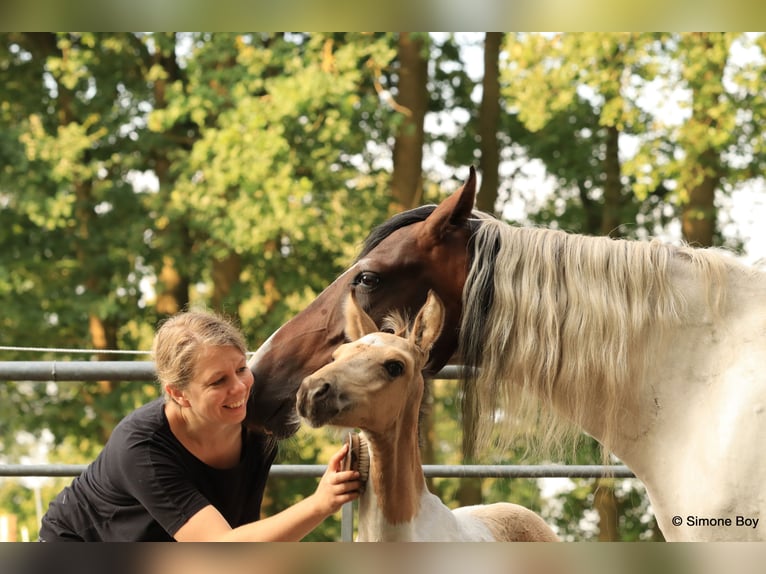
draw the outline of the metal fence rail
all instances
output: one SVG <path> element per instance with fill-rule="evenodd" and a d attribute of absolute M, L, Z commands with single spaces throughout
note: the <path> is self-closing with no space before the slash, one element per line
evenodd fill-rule
<path fill-rule="evenodd" d="M 458 477 L 495 478 L 597 478 L 601 477 L 630 478 L 635 476 L 625 465 L 437 465 L 423 465 L 424 474 L 428 477 Z M 0 477 L 25 477 L 34 476 L 57 477 L 76 476 L 85 470 L 86 465 L 46 464 L 33 465 L 29 464 L 19 465 L 0 465 Z M 326 465 L 291 465 L 279 464 L 271 467 L 270 476 L 284 478 L 321 477 L 326 469 Z M 346 503 L 341 510 L 341 529 L 340 538 L 342 542 L 351 542 L 354 538 L 355 503 Z"/>
<path fill-rule="evenodd" d="M 99 361 L 67 360 L 65 361 L 0 361 L 0 381 L 82 381 L 106 380 L 121 381 L 146 381 L 155 380 L 155 373 L 154 361 Z M 460 366 L 448 365 L 438 372 L 435 378 L 450 379 L 457 379 Z"/>
<path fill-rule="evenodd" d="M 103 380 L 126 381 L 150 381 L 155 379 L 154 361 L 67 361 L 0 361 L 0 380 L 29 381 L 84 381 Z"/>
<path fill-rule="evenodd" d="M 631 478 L 636 477 L 625 465 L 423 465 L 424 474 L 428 477 L 441 478 L 596 478 L 602 477 Z M 0 464 L 0 477 L 73 477 L 82 473 L 87 466 L 83 464 Z M 327 469 L 325 465 L 279 464 L 272 466 L 270 475 L 285 478 L 321 477 Z"/>
<path fill-rule="evenodd" d="M 154 361 L 104 361 L 64 360 L 60 361 L 0 361 L 0 381 L 52 381 L 56 382 L 108 380 L 119 381 L 150 381 L 155 379 Z M 526 478 L 560 477 L 577 478 L 593 478 L 602 477 L 629 478 L 634 476 L 630 470 L 621 465 L 606 466 L 594 465 L 424 465 L 424 471 L 427 477 Z M 0 477 L 46 476 L 50 477 L 77 476 L 84 470 L 85 465 L 47 464 L 43 465 L 30 465 L 0 464 Z M 275 465 L 272 469 L 272 475 L 282 477 L 320 477 L 326 468 L 321 465 Z M 436 374 L 436 378 L 447 379 L 458 379 L 460 366 L 448 365 Z"/>

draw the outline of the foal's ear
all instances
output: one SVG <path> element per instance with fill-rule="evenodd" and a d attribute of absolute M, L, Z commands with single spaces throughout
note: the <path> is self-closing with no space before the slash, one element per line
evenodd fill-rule
<path fill-rule="evenodd" d="M 461 226 L 471 215 L 474 206 L 476 193 L 476 172 L 472 165 L 469 170 L 469 175 L 464 185 L 439 204 L 433 212 L 425 221 L 425 231 L 440 241 L 452 228 Z"/>
<path fill-rule="evenodd" d="M 367 334 L 374 332 L 378 330 L 376 325 L 369 315 L 362 309 L 357 300 L 355 292 L 352 288 L 349 292 L 344 311 L 345 315 L 345 333 L 348 339 L 352 341 L 356 340 Z"/>
<path fill-rule="evenodd" d="M 439 297 L 435 294 L 433 290 L 429 290 L 426 301 L 416 317 L 413 326 L 409 339 L 409 341 L 427 353 L 430 351 L 441 332 L 443 326 L 445 311 L 444 306 Z"/>

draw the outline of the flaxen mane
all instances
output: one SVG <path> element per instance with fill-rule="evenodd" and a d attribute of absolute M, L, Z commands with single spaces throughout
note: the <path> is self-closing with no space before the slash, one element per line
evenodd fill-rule
<path fill-rule="evenodd" d="M 483 220 L 473 240 L 472 264 L 463 295 L 464 308 L 461 331 L 461 359 L 467 366 L 480 368 L 465 375 L 464 392 L 475 392 L 475 413 L 480 425 L 479 445 L 507 445 L 520 428 L 528 430 L 540 453 L 549 453 L 577 435 L 584 413 L 597 409 L 605 414 L 604 446 L 609 449 L 610 439 L 618 429 L 621 413 L 634 403 L 646 362 L 651 360 L 651 345 L 663 330 L 682 321 L 686 309 L 684 295 L 670 280 L 670 265 L 681 260 L 691 263 L 701 282 L 717 287 L 707 295 L 713 304 L 723 299 L 725 268 L 733 263 L 719 252 L 672 246 L 657 241 L 643 242 L 576 235 L 548 229 L 514 227 L 490 218 Z M 556 406 L 575 415 L 568 423 L 553 414 Z"/>

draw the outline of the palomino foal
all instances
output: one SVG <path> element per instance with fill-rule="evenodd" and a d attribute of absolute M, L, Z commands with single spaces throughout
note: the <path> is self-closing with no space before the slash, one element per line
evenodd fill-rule
<path fill-rule="evenodd" d="M 347 336 L 352 342 L 340 346 L 333 354 L 333 361 L 304 379 L 297 393 L 298 412 L 313 427 L 328 425 L 360 428 L 369 447 L 370 463 L 368 484 L 359 501 L 358 541 L 555 541 L 559 539 L 542 518 L 527 508 L 511 503 L 470 506 L 451 510 L 426 488 L 418 443 L 418 417 L 425 384 L 421 371 L 427 360 L 430 349 L 441 331 L 444 319 L 444 307 L 436 294 L 430 292 L 409 333 L 402 326 L 397 333 L 379 332 L 374 322 L 358 305 L 352 290 L 345 309 Z"/>

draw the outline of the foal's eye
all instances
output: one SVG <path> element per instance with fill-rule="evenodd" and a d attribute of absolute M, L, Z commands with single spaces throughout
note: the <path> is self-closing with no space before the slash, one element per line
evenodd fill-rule
<path fill-rule="evenodd" d="M 384 367 L 389 375 L 394 378 L 402 375 L 404 371 L 404 364 L 400 361 L 395 360 L 391 360 L 384 363 Z"/>
<path fill-rule="evenodd" d="M 385 327 L 381 329 L 381 332 L 391 334 L 395 334 L 395 330 L 393 328 L 387 327 Z"/>
<path fill-rule="evenodd" d="M 356 276 L 353 282 L 354 285 L 358 285 L 363 287 L 367 289 L 373 289 L 379 285 L 380 281 L 380 277 L 375 273 L 367 271 L 363 271 Z"/>

